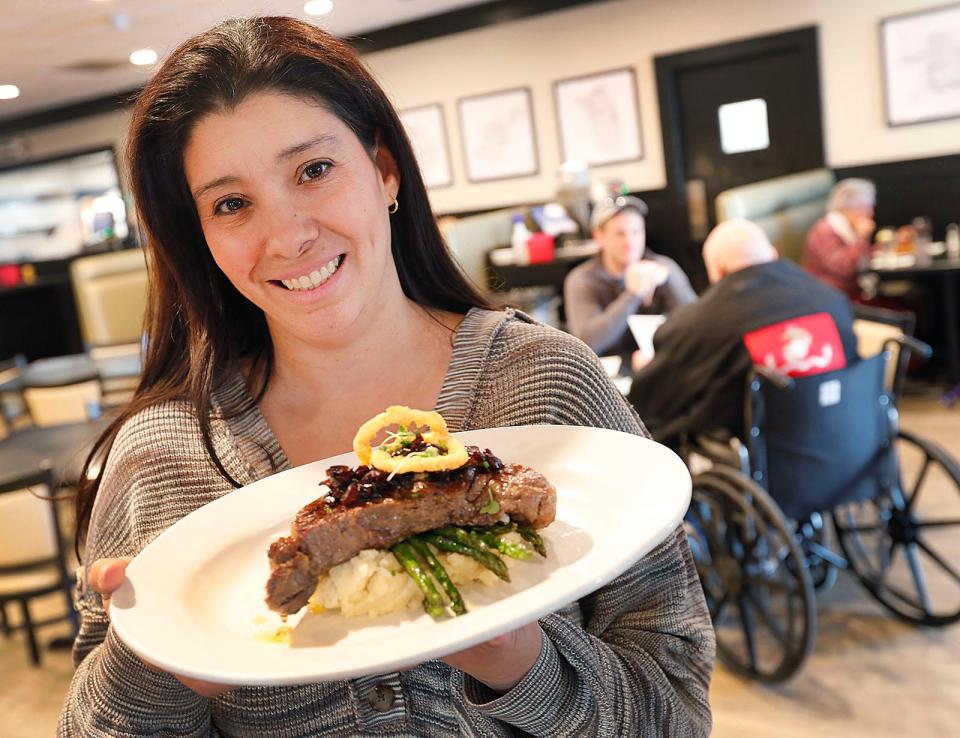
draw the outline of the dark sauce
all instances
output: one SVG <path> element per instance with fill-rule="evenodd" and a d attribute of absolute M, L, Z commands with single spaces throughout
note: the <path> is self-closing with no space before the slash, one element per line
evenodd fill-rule
<path fill-rule="evenodd" d="M 466 476 L 472 477 L 479 473 L 493 473 L 503 469 L 503 462 L 488 449 L 482 450 L 474 446 L 467 446 L 468 461 L 457 469 L 429 473 L 415 472 L 396 474 L 391 478 L 389 473 L 364 465 L 353 468 L 343 465 L 330 466 L 327 470 L 327 479 L 320 482 L 331 490 L 323 500 L 328 512 L 341 507 L 355 507 L 389 498 L 407 498 L 413 496 L 413 484 L 418 481 L 428 481 L 433 484 L 442 485 L 462 480 Z M 426 447 L 422 438 L 418 435 L 421 444 Z"/>

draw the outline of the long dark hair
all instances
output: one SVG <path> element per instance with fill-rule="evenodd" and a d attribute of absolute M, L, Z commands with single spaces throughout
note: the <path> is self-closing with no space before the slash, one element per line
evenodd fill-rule
<path fill-rule="evenodd" d="M 317 101 L 345 123 L 370 153 L 379 145 L 391 151 L 400 172 L 399 210 L 391 216 L 392 254 L 405 296 L 424 307 L 460 313 L 490 304 L 456 266 L 438 230 L 410 142 L 387 96 L 347 43 L 312 25 L 286 16 L 229 20 L 187 41 L 170 55 L 139 95 L 133 110 L 126 158 L 149 265 L 149 297 L 146 321 L 148 340 L 142 377 L 135 396 L 101 436 L 86 461 L 82 479 L 104 459 L 124 422 L 143 408 L 172 399 L 186 399 L 194 409 L 207 452 L 221 475 L 235 486 L 239 486 L 219 461 L 210 436 L 211 393 L 221 379 L 238 370 L 241 360 L 249 361 L 260 384 L 256 399 L 261 398 L 272 371 L 273 349 L 264 314 L 233 287 L 216 265 L 206 245 L 184 170 L 183 155 L 190 133 L 201 118 L 213 112 L 233 109 L 252 93 L 274 90 Z M 77 494 L 77 546 L 84 540 L 105 466 L 100 464 L 97 476 L 82 483 Z"/>

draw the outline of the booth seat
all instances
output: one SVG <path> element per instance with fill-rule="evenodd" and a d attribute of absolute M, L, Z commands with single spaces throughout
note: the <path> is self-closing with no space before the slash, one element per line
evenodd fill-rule
<path fill-rule="evenodd" d="M 513 214 L 523 214 L 526 208 L 508 208 L 460 218 L 445 218 L 440 221 L 441 231 L 451 251 L 466 275 L 484 292 L 488 290 L 486 270 L 486 253 L 492 249 L 510 244 L 513 224 Z"/>

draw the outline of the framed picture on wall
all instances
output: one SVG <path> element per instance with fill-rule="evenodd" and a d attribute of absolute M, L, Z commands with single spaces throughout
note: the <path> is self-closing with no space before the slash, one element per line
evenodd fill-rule
<path fill-rule="evenodd" d="M 441 104 L 431 104 L 401 111 L 399 114 L 405 130 L 410 139 L 425 183 L 428 189 L 435 189 L 450 186 L 453 180 L 443 110 Z"/>
<path fill-rule="evenodd" d="M 479 182 L 535 175 L 539 172 L 539 168 L 530 89 L 525 87 L 461 98 L 458 103 L 462 142 L 468 179 L 472 182 Z"/>
<path fill-rule="evenodd" d="M 881 45 L 887 119 L 888 125 L 895 126 L 960 117 L 960 3 L 886 18 L 880 21 Z"/>
<path fill-rule="evenodd" d="M 554 82 L 554 94 L 561 144 L 561 153 L 564 161 L 578 160 L 594 166 L 642 159 L 643 153 L 635 72 L 632 68 L 622 68 Z"/>

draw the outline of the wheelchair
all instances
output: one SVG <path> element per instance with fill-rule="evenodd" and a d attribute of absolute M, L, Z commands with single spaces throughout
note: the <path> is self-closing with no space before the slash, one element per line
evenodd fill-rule
<path fill-rule="evenodd" d="M 685 440 L 680 448 L 693 476 L 692 500 L 684 525 L 716 631 L 718 656 L 733 672 L 765 682 L 783 682 L 799 672 L 812 649 L 816 630 L 815 592 L 830 587 L 839 569 L 848 567 L 871 596 L 898 617 L 920 626 L 943 626 L 960 621 L 960 563 L 950 561 L 951 546 L 960 558 L 960 466 L 940 445 L 898 427 L 897 400 L 900 384 L 884 376 L 891 360 L 904 367 L 910 352 L 929 357 L 930 347 L 906 335 L 887 340 L 880 354 L 832 372 L 793 379 L 763 367 L 753 369 L 745 393 L 744 441 L 700 436 Z"/>

